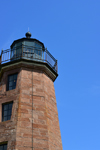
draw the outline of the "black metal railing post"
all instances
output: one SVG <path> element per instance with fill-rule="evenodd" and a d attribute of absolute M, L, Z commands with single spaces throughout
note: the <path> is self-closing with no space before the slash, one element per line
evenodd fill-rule
<path fill-rule="evenodd" d="M 2 58 L 3 48 L 1 51 L 0 60 L 0 65 L 2 62 Z"/>
<path fill-rule="evenodd" d="M 58 60 L 56 60 L 56 71 L 58 74 Z"/>
<path fill-rule="evenodd" d="M 45 50 L 46 50 L 46 57 L 45 55 L 46 59 L 46 63 L 47 61 L 47 46 Z"/>
<path fill-rule="evenodd" d="M 2 48 L 1 55 L 1 61 L 3 60 L 3 56 L 2 58 L 3 53 L 3 49 Z"/>
<path fill-rule="evenodd" d="M 22 59 L 23 57 L 23 43 L 22 45 Z"/>

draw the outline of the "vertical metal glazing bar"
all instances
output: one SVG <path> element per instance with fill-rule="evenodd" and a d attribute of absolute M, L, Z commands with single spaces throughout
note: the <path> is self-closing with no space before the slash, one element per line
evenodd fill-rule
<path fill-rule="evenodd" d="M 23 57 L 25 57 L 25 47 L 23 45 Z"/>
<path fill-rule="evenodd" d="M 17 53 L 17 58 L 20 57 L 18 55 L 20 55 L 17 48 L 15 48 L 15 52 L 13 53 Z"/>
<path fill-rule="evenodd" d="M 40 59 L 42 59 L 42 50 L 40 48 Z"/>
<path fill-rule="evenodd" d="M 34 47 L 32 52 L 33 60 L 34 58 Z"/>

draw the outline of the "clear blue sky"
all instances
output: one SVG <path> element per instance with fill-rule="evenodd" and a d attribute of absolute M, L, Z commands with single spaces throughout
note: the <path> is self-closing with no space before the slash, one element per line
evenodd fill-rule
<path fill-rule="evenodd" d="M 44 44 L 55 58 L 58 59 L 58 63 L 59 75 L 55 83 L 55 87 L 59 118 L 61 133 L 63 148 L 63 150 L 100 150 L 100 0 L 1 0 L 0 3 L 0 49 L 8 49 L 13 41 L 14 40 L 24 37 L 26 32 L 28 31 L 28 26 L 33 38 L 36 38 L 44 43 Z"/>

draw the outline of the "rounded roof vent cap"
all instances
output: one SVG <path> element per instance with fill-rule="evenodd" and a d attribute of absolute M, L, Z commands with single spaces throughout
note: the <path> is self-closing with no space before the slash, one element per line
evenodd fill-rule
<path fill-rule="evenodd" d="M 31 37 L 31 33 L 29 31 L 25 34 L 26 38 L 30 38 Z"/>

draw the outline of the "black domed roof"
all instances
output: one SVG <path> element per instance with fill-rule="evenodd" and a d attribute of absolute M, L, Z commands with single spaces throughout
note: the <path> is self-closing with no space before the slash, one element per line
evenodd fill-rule
<path fill-rule="evenodd" d="M 25 34 L 26 36 L 26 38 L 30 38 L 31 37 L 31 33 L 29 31 Z"/>
<path fill-rule="evenodd" d="M 26 41 L 29 42 L 35 42 L 40 44 L 41 45 L 42 45 L 43 50 L 45 48 L 43 43 L 36 39 L 30 38 L 31 37 L 31 33 L 29 31 L 25 34 L 26 36 L 26 38 L 16 39 L 18 40 L 13 41 L 13 43 L 11 45 L 11 50 L 15 44 Z"/>

